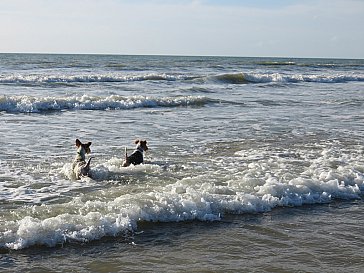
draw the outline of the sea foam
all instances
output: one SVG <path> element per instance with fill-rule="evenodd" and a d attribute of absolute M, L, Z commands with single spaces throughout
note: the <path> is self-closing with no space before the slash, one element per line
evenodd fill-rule
<path fill-rule="evenodd" d="M 273 72 L 271 73 L 247 72 L 241 72 L 239 73 L 227 73 L 211 75 L 197 74 L 171 74 L 167 73 L 129 74 L 128 75 L 115 73 L 103 74 L 14 74 L 6 74 L 0 75 L 0 84 L 21 85 L 53 85 L 100 83 L 120 83 L 135 82 L 154 81 L 158 82 L 169 81 L 187 81 L 191 82 L 196 81 L 214 81 L 220 83 L 240 84 L 255 83 L 272 83 L 276 82 L 287 83 L 312 82 L 319 83 L 341 83 L 355 81 L 364 82 L 364 75 L 360 73 L 355 72 L 327 74 L 323 72 L 308 74 L 294 74 Z"/>
<path fill-rule="evenodd" d="M 202 105 L 208 103 L 208 98 L 201 96 L 187 96 L 165 97 L 160 98 L 143 96 L 132 96 L 128 97 L 113 95 L 105 97 L 84 95 L 83 96 L 59 97 L 44 97 L 22 96 L 0 96 L 0 111 L 26 113 L 37 113 L 50 111 L 73 110 L 123 110 L 139 108 L 172 107 Z"/>
<path fill-rule="evenodd" d="M 79 242 L 86 242 L 99 239 L 105 236 L 117 236 L 121 234 L 129 234 L 138 230 L 138 223 L 145 221 L 154 222 L 174 222 L 195 220 L 204 221 L 218 221 L 227 214 L 259 213 L 269 211 L 279 206 L 301 206 L 305 204 L 314 204 L 327 203 L 335 199 L 359 199 L 364 188 L 364 176 L 361 169 L 356 168 L 355 162 L 360 162 L 359 155 L 342 155 L 338 158 L 336 152 L 330 149 L 325 149 L 317 159 L 312 161 L 300 175 L 292 177 L 286 181 L 279 177 L 284 170 L 289 171 L 290 158 L 278 156 L 276 160 L 261 160 L 262 162 L 252 161 L 241 172 L 231 175 L 225 183 L 219 183 L 213 179 L 218 173 L 212 174 L 208 173 L 182 178 L 175 182 L 167 185 L 149 188 L 140 192 L 124 193 L 111 199 L 76 197 L 67 203 L 54 206 L 50 205 L 34 206 L 32 213 L 18 220 L 6 223 L 6 229 L 1 229 L 0 248 L 19 249 L 35 245 L 54 246 L 74 241 Z M 154 172 L 159 175 L 163 175 L 163 170 L 155 166 L 142 165 L 135 169 L 119 167 L 120 160 L 114 158 L 102 164 L 110 172 L 128 172 L 135 175 L 139 172 Z M 329 166 L 338 161 L 340 166 L 333 168 Z M 97 166 L 93 172 L 97 173 L 102 167 Z M 244 152 L 237 152 L 238 155 L 244 156 Z"/>
<path fill-rule="evenodd" d="M 304 82 L 327 83 L 336 83 L 353 82 L 357 81 L 361 82 L 364 81 L 364 75 L 351 73 L 349 74 L 317 74 L 319 75 L 314 74 L 310 75 L 298 74 L 269 73 L 268 73 L 229 73 L 210 77 L 211 80 L 215 80 L 219 82 L 231 84 L 237 84 L 260 83 L 295 83 Z"/>
<path fill-rule="evenodd" d="M 59 83 L 63 84 L 68 83 L 95 83 L 118 82 L 129 82 L 152 81 L 169 81 L 184 80 L 192 78 L 186 75 L 177 75 L 164 73 L 156 74 L 158 73 L 142 74 L 131 74 L 129 75 L 113 73 L 107 74 L 81 74 L 77 75 L 73 74 L 8 74 L 0 75 L 0 84 L 54 84 Z"/>

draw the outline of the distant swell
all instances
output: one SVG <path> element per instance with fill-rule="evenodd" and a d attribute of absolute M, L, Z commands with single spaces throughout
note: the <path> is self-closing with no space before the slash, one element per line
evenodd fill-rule
<path fill-rule="evenodd" d="M 206 97 L 198 96 L 187 96 L 167 97 L 157 98 L 141 96 L 135 96 L 127 97 L 114 95 L 106 97 L 90 96 L 84 95 L 80 97 L 43 97 L 45 98 L 28 96 L 0 96 L 0 111 L 24 113 L 37 113 L 51 111 L 74 110 L 123 110 L 139 108 L 171 107 L 188 106 L 200 106 L 208 103 L 208 99 Z"/>
<path fill-rule="evenodd" d="M 297 65 L 296 62 L 290 61 L 263 61 L 261 62 L 257 62 L 258 65 L 275 66 L 281 66 L 290 65 L 294 66 L 292 65 Z"/>
<path fill-rule="evenodd" d="M 356 81 L 364 81 L 364 75 L 349 74 L 347 75 L 343 74 L 323 75 L 311 75 L 293 74 L 293 75 L 277 73 L 234 73 L 230 74 L 224 74 L 211 77 L 212 80 L 228 84 L 237 84 L 260 83 L 296 83 L 303 82 L 326 83 L 340 83 Z"/>

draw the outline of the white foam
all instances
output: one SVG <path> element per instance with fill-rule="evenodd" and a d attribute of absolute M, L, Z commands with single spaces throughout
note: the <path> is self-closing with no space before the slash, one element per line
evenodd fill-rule
<path fill-rule="evenodd" d="M 88 74 L 81 74 L 77 75 L 71 74 L 49 74 L 44 73 L 40 74 L 4 74 L 0 75 L 0 83 L 9 84 L 43 84 L 66 83 L 84 83 L 107 82 L 122 82 L 145 81 L 174 81 L 178 80 L 189 79 L 190 77 L 186 75 L 177 75 L 164 73 L 156 74 L 158 73 L 140 74 L 135 75 L 131 74 L 127 75 L 118 73 Z"/>
<path fill-rule="evenodd" d="M 49 74 L 44 73 L 40 74 L 0 74 L 0 84 L 28 84 L 33 85 L 56 84 L 76 84 L 99 83 L 108 83 L 138 82 L 145 81 L 177 81 L 202 80 L 206 79 L 206 75 L 193 75 L 177 74 L 159 73 L 137 74 L 104 73 L 100 74 Z M 269 73 L 246 72 L 242 73 L 228 73 L 219 75 L 207 76 L 207 79 L 212 79 L 227 83 L 272 83 L 277 82 L 288 83 L 305 82 L 328 83 L 339 83 L 355 81 L 364 81 L 364 75 L 356 72 L 328 74 L 321 72 L 309 74 L 297 74 Z"/>
<path fill-rule="evenodd" d="M 168 184 L 161 183 L 136 186 L 138 190 L 125 191 L 122 184 L 114 190 L 109 190 L 113 193 L 109 195 L 104 190 L 101 195 L 81 195 L 64 204 L 34 206 L 32 210 L 19 208 L 16 212 L 17 220 L 3 221 L 0 230 L 0 247 L 18 249 L 35 245 L 53 246 L 71 241 L 85 242 L 109 236 L 136 231 L 138 222 L 142 221 L 161 222 L 174 222 L 190 220 L 211 221 L 219 220 L 226 214 L 258 213 L 268 211 L 278 206 L 300 206 L 306 204 L 327 203 L 334 199 L 358 199 L 364 189 L 363 159 L 360 151 L 345 152 L 334 145 L 322 149 L 321 152 L 295 149 L 294 153 L 290 150 L 255 150 L 251 149 L 237 152 L 234 156 L 234 161 L 216 159 L 215 163 L 222 167 L 210 172 L 191 172 L 183 178 Z M 93 166 L 93 174 L 108 179 L 114 174 L 133 175 L 154 173 L 162 178 L 165 170 L 154 164 L 146 164 L 125 168 L 121 167 L 122 159 L 112 157 L 109 161 Z M 67 171 L 67 163 L 63 169 Z M 85 182 L 80 180 L 79 185 Z M 244 163 L 239 160 L 239 155 Z"/>
<path fill-rule="evenodd" d="M 79 97 L 75 96 L 67 97 L 43 97 L 21 96 L 0 96 L 0 111 L 27 113 L 37 113 L 47 111 L 76 110 L 123 110 L 149 107 L 147 108 L 162 107 L 174 107 L 194 105 L 202 105 L 208 102 L 207 97 L 197 96 L 188 96 L 168 97 L 156 98 L 158 97 L 135 96 L 126 97 L 114 95 L 104 97 L 83 95 Z"/>
<path fill-rule="evenodd" d="M 16 223 L 16 233 L 14 233 L 9 230 L 3 232 L 2 236 L 5 242 L 4 246 L 10 249 L 20 249 L 34 245 L 43 245 L 51 247 L 60 244 L 71 241 L 85 242 L 99 239 L 104 236 L 114 236 L 122 231 L 126 232 L 135 229 L 133 226 L 132 221 L 126 217 L 117 217 L 106 215 L 96 212 L 90 212 L 85 215 L 66 214 L 62 214 L 42 220 L 33 217 L 27 216 Z"/>
<path fill-rule="evenodd" d="M 248 72 L 246 73 L 223 74 L 218 76 L 213 76 L 212 79 L 217 79 L 222 82 L 227 83 L 239 84 L 252 83 L 296 83 L 303 82 L 326 83 L 341 83 L 354 81 L 364 81 L 364 75 L 362 74 L 351 73 L 345 74 L 294 74 L 272 73 L 264 73 Z"/>

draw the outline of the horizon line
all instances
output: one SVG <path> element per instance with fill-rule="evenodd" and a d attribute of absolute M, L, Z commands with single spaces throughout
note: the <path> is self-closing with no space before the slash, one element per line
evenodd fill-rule
<path fill-rule="evenodd" d="M 40 55 L 83 55 L 106 56 L 139 56 L 174 57 L 210 57 L 233 58 L 271 58 L 294 59 L 329 59 L 352 60 L 364 60 L 364 58 L 342 57 L 308 57 L 286 56 L 253 56 L 231 55 L 209 55 L 177 54 L 142 54 L 132 53 L 134 54 L 126 53 L 81 53 L 49 52 L 0 52 L 1 55 L 9 54 Z"/>

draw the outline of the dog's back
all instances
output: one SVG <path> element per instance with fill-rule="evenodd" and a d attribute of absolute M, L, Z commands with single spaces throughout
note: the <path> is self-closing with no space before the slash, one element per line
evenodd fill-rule
<path fill-rule="evenodd" d="M 75 175 L 77 179 L 79 179 L 83 176 L 89 176 L 90 168 L 90 164 L 92 157 L 89 158 L 87 162 L 86 163 L 85 157 L 86 153 L 90 153 L 91 152 L 90 148 L 91 142 L 85 143 L 87 144 L 82 144 L 77 138 L 76 140 L 77 152 L 72 168 Z"/>
<path fill-rule="evenodd" d="M 143 163 L 143 155 L 142 153 L 138 151 L 134 151 L 130 156 L 127 156 L 127 160 L 129 164 L 137 165 Z"/>
<path fill-rule="evenodd" d="M 126 167 L 132 164 L 134 165 L 138 165 L 144 162 L 144 159 L 143 152 L 148 150 L 147 143 L 147 141 L 145 140 L 137 140 L 136 139 L 135 144 L 137 144 L 136 150 L 129 156 L 128 157 L 126 150 L 125 153 L 125 159 L 123 163 L 123 167 Z"/>
<path fill-rule="evenodd" d="M 90 168 L 90 164 L 92 157 L 90 157 L 87 162 L 83 161 L 74 161 L 73 166 L 73 170 L 75 174 L 77 179 L 79 179 L 83 176 L 89 176 Z"/>

